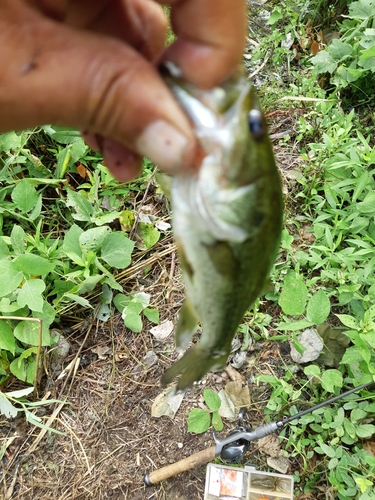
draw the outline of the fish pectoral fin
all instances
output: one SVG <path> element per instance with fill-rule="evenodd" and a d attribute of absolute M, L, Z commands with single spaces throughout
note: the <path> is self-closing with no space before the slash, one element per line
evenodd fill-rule
<path fill-rule="evenodd" d="M 181 375 L 177 385 L 177 391 L 182 391 L 192 386 L 193 382 L 198 381 L 212 368 L 219 369 L 224 367 L 229 354 L 229 352 L 220 355 L 220 357 L 210 356 L 210 350 L 208 351 L 198 344 L 186 352 L 183 357 L 179 360 L 166 371 L 162 377 L 161 382 L 162 387 L 164 387 L 173 381 L 173 379 L 179 375 Z"/>
<path fill-rule="evenodd" d="M 185 349 L 191 340 L 197 328 L 199 319 L 189 299 L 187 297 L 184 302 L 180 311 L 176 331 L 176 347 L 179 349 Z"/>

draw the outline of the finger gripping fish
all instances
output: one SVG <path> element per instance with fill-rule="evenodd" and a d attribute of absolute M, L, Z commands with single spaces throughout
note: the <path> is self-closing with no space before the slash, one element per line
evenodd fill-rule
<path fill-rule="evenodd" d="M 232 340 L 244 314 L 254 302 L 260 293 L 277 253 L 281 233 L 283 206 L 281 184 L 264 118 L 254 91 L 246 79 L 238 75 L 221 86 L 208 91 L 200 90 L 182 79 L 179 69 L 171 63 L 165 63 L 162 71 L 163 77 L 179 103 L 191 120 L 204 155 L 199 171 L 182 173 L 172 179 L 171 197 L 173 212 L 173 227 L 186 289 L 186 298 L 181 310 L 176 330 L 176 344 L 179 349 L 186 348 L 196 330 L 199 321 L 202 325 L 202 335 L 197 344 L 186 352 L 184 356 L 163 374 L 162 381 L 163 387 L 180 374 L 177 389 L 183 390 L 202 378 L 209 370 L 223 368 L 230 353 Z"/>

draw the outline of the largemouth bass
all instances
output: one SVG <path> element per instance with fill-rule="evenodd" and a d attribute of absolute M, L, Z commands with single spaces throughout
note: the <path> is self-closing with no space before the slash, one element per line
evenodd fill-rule
<path fill-rule="evenodd" d="M 179 68 L 171 63 L 165 63 L 161 71 L 164 78 L 175 97 L 190 119 L 203 152 L 203 159 L 199 171 L 182 173 L 173 177 L 171 194 L 174 233 L 186 288 L 186 297 L 180 313 L 176 331 L 176 346 L 180 349 L 186 348 L 197 328 L 198 321 L 202 323 L 202 335 L 197 344 L 186 352 L 183 357 L 164 373 L 162 380 L 163 387 L 181 374 L 176 390 L 184 390 L 200 379 L 210 370 L 223 368 L 230 353 L 232 340 L 244 314 L 254 302 L 260 293 L 277 253 L 281 233 L 283 206 L 281 184 L 264 118 L 254 91 L 243 75 L 234 77 L 221 86 L 208 91 L 200 90 L 182 79 Z"/>

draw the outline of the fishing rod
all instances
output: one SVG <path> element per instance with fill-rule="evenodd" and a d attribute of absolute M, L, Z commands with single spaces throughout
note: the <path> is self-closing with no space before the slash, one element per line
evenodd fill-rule
<path fill-rule="evenodd" d="M 374 380 L 356 387 L 320 403 L 289 417 L 284 417 L 283 419 L 265 424 L 254 429 L 252 429 L 250 425 L 244 426 L 244 416 L 246 412 L 246 408 L 241 408 L 238 417 L 239 424 L 227 437 L 221 440 L 214 436 L 215 445 L 203 450 L 175 463 L 149 473 L 145 473 L 144 482 L 147 486 L 151 486 L 171 477 L 200 465 L 210 462 L 219 456 L 226 462 L 233 463 L 238 463 L 248 450 L 250 442 L 263 438 L 281 429 L 287 424 L 303 416 L 361 390 L 375 385 Z"/>

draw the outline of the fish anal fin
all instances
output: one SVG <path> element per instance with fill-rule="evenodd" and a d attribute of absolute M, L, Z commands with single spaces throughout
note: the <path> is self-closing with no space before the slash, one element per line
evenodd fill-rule
<path fill-rule="evenodd" d="M 197 345 L 187 351 L 181 359 L 179 360 L 166 371 L 162 377 L 161 382 L 162 387 L 164 387 L 173 381 L 173 379 L 179 375 L 181 376 L 177 384 L 177 391 L 183 391 L 192 386 L 195 381 L 199 381 L 209 370 L 222 368 L 224 367 L 229 354 L 229 352 L 221 355 L 220 357 L 210 357 L 208 352 L 197 344 Z"/>
<path fill-rule="evenodd" d="M 189 299 L 187 297 L 184 302 L 180 311 L 176 331 L 176 347 L 179 349 L 183 349 L 187 347 L 193 336 L 196 330 L 199 319 Z"/>

